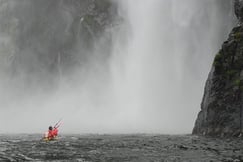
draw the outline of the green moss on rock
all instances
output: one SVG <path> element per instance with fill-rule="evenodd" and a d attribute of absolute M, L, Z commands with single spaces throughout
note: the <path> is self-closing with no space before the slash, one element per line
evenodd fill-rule
<path fill-rule="evenodd" d="M 216 54 L 213 64 L 214 66 L 219 65 L 222 61 L 223 57 L 221 52 L 220 52 Z"/>
<path fill-rule="evenodd" d="M 234 79 L 234 85 L 238 87 L 240 87 L 241 84 L 241 80 L 240 79 L 236 79 L 235 81 Z"/>
<path fill-rule="evenodd" d="M 228 78 L 231 78 L 235 76 L 238 72 L 238 71 L 234 69 L 230 69 L 226 71 L 226 74 Z"/>
<path fill-rule="evenodd" d="M 223 65 L 222 67 L 223 61 L 223 56 L 221 51 L 217 54 L 216 54 L 213 64 L 213 65 L 215 68 L 215 72 L 217 73 L 221 73 L 223 70 Z"/>
<path fill-rule="evenodd" d="M 237 41 L 238 41 L 242 40 L 243 36 L 243 32 L 237 32 L 233 34 L 234 39 Z"/>

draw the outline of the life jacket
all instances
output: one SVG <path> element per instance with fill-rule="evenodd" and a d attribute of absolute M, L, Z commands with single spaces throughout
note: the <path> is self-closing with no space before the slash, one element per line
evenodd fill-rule
<path fill-rule="evenodd" d="M 58 130 L 59 129 L 55 128 L 54 129 L 52 132 L 52 133 L 55 138 L 58 134 Z"/>
<path fill-rule="evenodd" d="M 54 137 L 51 129 L 50 131 L 49 129 L 48 134 L 48 139 L 50 139 Z"/>
<path fill-rule="evenodd" d="M 58 134 L 58 129 L 56 128 L 52 129 L 54 130 L 49 130 L 48 133 L 48 139 L 51 140 L 49 139 L 54 139 Z"/>

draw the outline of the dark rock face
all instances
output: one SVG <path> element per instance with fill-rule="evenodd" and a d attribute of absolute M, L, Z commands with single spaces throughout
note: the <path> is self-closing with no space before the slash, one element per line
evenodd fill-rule
<path fill-rule="evenodd" d="M 243 0 L 235 0 L 235 4 L 234 5 L 235 9 L 235 13 L 237 17 L 240 21 L 241 22 L 243 22 Z"/>
<path fill-rule="evenodd" d="M 209 135 L 214 136 L 238 136 L 242 131 L 242 127 L 243 119 L 242 121 L 243 105 L 243 26 L 239 25 L 233 29 L 229 36 L 228 40 L 223 43 L 222 47 L 218 53 L 215 57 L 213 65 L 208 77 L 205 88 L 204 92 L 204 96 L 201 105 L 201 110 L 199 113 L 193 130 L 193 134 Z M 243 1 L 239 0 L 235 2 L 236 14 L 240 22 L 242 22 L 243 12 Z"/>

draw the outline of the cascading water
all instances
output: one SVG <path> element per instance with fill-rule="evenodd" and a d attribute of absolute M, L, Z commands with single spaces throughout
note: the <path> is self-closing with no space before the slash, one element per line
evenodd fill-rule
<path fill-rule="evenodd" d="M 121 32 L 120 38 L 124 40 L 126 34 L 125 43 L 117 42 L 114 47 L 113 57 L 111 63 L 115 93 L 116 107 L 120 107 L 120 115 L 118 119 L 124 120 L 128 127 L 135 132 L 140 132 L 187 133 L 191 130 L 201 101 L 203 88 L 206 77 L 209 70 L 214 56 L 227 33 L 231 28 L 232 23 L 229 19 L 233 19 L 231 11 L 225 13 L 220 7 L 219 1 L 174 0 L 170 1 L 165 0 L 133 1 L 128 0 L 120 2 L 121 8 L 121 13 L 124 17 L 126 25 Z M 228 2 L 229 6 L 233 2 Z"/>
<path fill-rule="evenodd" d="M 22 3 L 11 1 L 2 0 L 0 10 L 4 14 L 8 5 L 12 15 L 16 11 L 17 18 L 10 16 L 11 20 L 5 19 L 3 15 L 0 20 L 4 20 L 12 27 L 6 32 L 1 30 L 0 34 L 4 40 L 9 56 L 13 54 L 15 60 L 19 59 L 21 64 L 13 67 L 9 66 L 10 71 L 2 70 L 0 75 L 8 78 L 15 78 L 11 82 L 14 88 L 8 86 L 9 79 L 1 79 L 2 85 L 0 95 L 1 99 L 0 132 L 38 132 L 64 115 L 64 122 L 63 131 L 74 133 L 152 133 L 190 133 L 202 98 L 204 84 L 214 56 L 233 25 L 231 2 L 227 0 L 169 0 L 113 0 L 119 7 L 118 15 L 122 18 L 118 25 L 107 30 L 95 44 L 94 49 L 90 51 L 83 48 L 91 44 L 80 40 L 85 32 L 80 29 L 76 33 L 75 22 L 79 29 L 83 23 L 92 21 L 92 16 L 75 19 L 73 8 L 71 2 L 67 5 L 64 1 L 48 1 L 42 2 L 26 0 Z M 69 60 L 85 59 L 85 63 L 81 62 L 80 68 L 71 74 L 66 74 L 73 62 L 64 63 L 64 59 Z M 102 40 L 112 35 L 112 49 L 109 55 L 101 48 Z M 57 84 L 57 90 L 42 90 L 42 84 L 49 83 L 47 77 Z M 12 77 L 10 73 L 14 67 L 18 77 Z M 30 77 L 35 77 L 37 84 L 31 85 Z M 46 2 L 50 6 L 54 3 L 55 8 L 49 11 Z M 49 66 L 56 62 L 57 74 L 55 77 L 55 68 Z M 48 11 L 50 16 L 42 16 L 43 11 Z M 75 45 L 73 45 L 74 37 L 78 37 Z M 16 36 L 30 41 L 15 39 Z M 3 57 L 3 49 L 1 44 L 1 57 Z M 96 23 L 88 29 L 96 28 Z M 20 35 L 24 32 L 31 36 Z M 18 27 L 23 26 L 23 32 Z M 91 4 L 89 9 L 95 8 Z M 39 30 L 45 34 L 38 34 Z M 18 127 L 13 130 L 17 122 Z M 49 67 L 52 71 L 47 73 Z M 33 74 L 36 70 L 39 74 Z M 92 1 L 84 2 L 88 4 Z M 34 10 L 35 6 L 38 10 Z"/>

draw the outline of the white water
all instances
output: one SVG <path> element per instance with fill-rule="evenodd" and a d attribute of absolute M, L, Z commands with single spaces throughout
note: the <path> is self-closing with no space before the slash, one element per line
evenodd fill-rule
<path fill-rule="evenodd" d="M 113 55 L 111 62 L 113 85 L 115 96 L 116 106 L 120 112 L 119 119 L 126 124 L 131 130 L 141 132 L 184 133 L 189 133 L 192 129 L 195 120 L 200 107 L 200 103 L 202 98 L 204 84 L 211 66 L 214 55 L 220 47 L 219 44 L 223 41 L 219 31 L 223 30 L 222 25 L 228 25 L 228 32 L 232 26 L 231 22 L 222 22 L 222 11 L 220 11 L 217 1 L 206 1 L 202 2 L 193 0 L 174 0 L 170 1 L 166 0 L 147 0 L 142 1 L 138 0 L 125 0 L 121 2 L 121 13 L 125 18 L 127 24 L 123 29 L 118 37 L 123 39 L 126 34 L 125 43 L 117 42 L 115 43 Z"/>
<path fill-rule="evenodd" d="M 41 93 L 35 94 L 36 89 L 31 96 L 24 93 L 11 95 L 6 95 L 7 90 L 3 85 L 1 95 L 4 99 L 1 104 L 3 108 L 0 117 L 0 132 L 44 132 L 46 128 L 60 118 L 64 116 L 64 123 L 60 132 L 73 133 L 190 133 L 193 127 L 196 116 L 200 108 L 204 85 L 214 57 L 233 25 L 231 12 L 226 13 L 220 6 L 221 0 L 132 0 L 114 1 L 120 5 L 120 15 L 124 20 L 123 24 L 113 31 L 113 50 L 108 62 L 108 69 L 106 63 L 101 64 L 96 60 L 86 69 L 81 69 L 80 79 L 70 86 L 65 81 L 60 83 L 60 89 L 53 94 Z"/>

